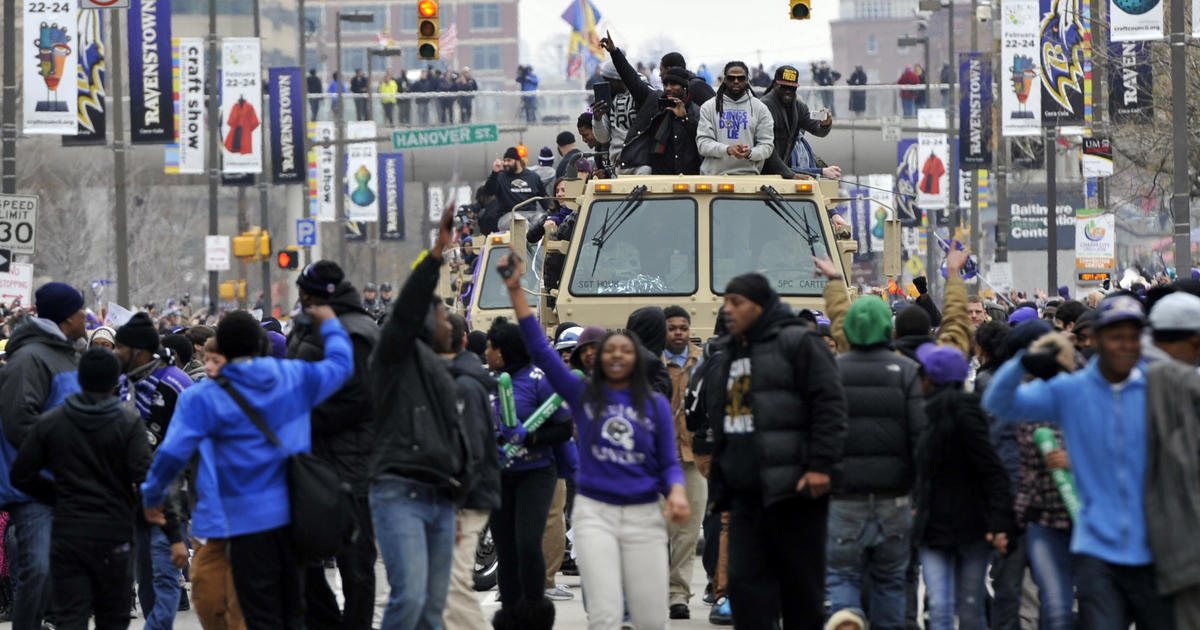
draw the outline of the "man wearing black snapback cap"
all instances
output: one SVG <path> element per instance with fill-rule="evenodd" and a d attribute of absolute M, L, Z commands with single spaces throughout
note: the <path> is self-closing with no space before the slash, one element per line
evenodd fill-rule
<path fill-rule="evenodd" d="M 774 120 L 774 141 L 775 149 L 762 169 L 765 174 L 777 174 L 789 179 L 795 176 L 789 164 L 794 148 L 798 142 L 802 142 L 809 157 L 813 154 L 811 149 L 800 133 L 806 132 L 817 137 L 826 137 L 832 129 L 832 116 L 828 109 L 822 109 L 820 119 L 814 119 L 807 105 L 797 97 L 799 71 L 791 66 L 782 66 L 775 71 L 774 81 L 760 99 L 768 108 Z M 840 177 L 840 169 L 834 167 L 818 168 L 813 163 L 812 168 L 801 168 L 796 171 L 815 176 Z"/>

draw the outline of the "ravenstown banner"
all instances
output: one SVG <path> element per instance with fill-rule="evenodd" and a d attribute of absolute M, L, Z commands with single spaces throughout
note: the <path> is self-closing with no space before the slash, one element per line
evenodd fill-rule
<path fill-rule="evenodd" d="M 354 121 L 346 124 L 347 140 L 369 139 L 371 141 L 348 144 L 346 152 L 346 189 L 347 201 L 346 205 L 348 220 L 352 222 L 375 222 L 379 220 L 378 199 L 378 154 L 375 140 L 376 132 L 376 124 L 372 121 Z"/>
<path fill-rule="evenodd" d="M 1162 39 L 1164 32 L 1163 3 L 1159 0 L 1113 0 L 1109 3 L 1110 33 L 1110 42 L 1142 41 Z"/>
<path fill-rule="evenodd" d="M 379 153 L 380 195 L 379 203 L 380 213 L 379 239 L 384 240 L 405 240 L 404 207 L 404 177 L 402 153 Z"/>
<path fill-rule="evenodd" d="M 170 144 L 174 142 L 175 130 L 173 117 L 171 7 L 170 0 L 133 0 L 128 11 L 129 75 L 131 135 L 131 142 L 135 144 Z"/>
<path fill-rule="evenodd" d="M 1153 101 L 1152 68 L 1150 61 L 1150 45 L 1145 42 L 1115 42 L 1110 44 L 1109 101 L 1109 109 L 1112 121 L 1118 124 L 1148 122 L 1153 119 Z"/>
<path fill-rule="evenodd" d="M 63 136 L 63 146 L 104 144 L 106 137 L 105 73 L 106 69 L 103 33 L 103 11 L 80 10 L 78 20 L 77 103 L 77 135 Z"/>
<path fill-rule="evenodd" d="M 72 80 L 77 71 L 78 21 L 76 2 L 23 2 L 24 13 L 23 88 L 23 131 L 27 134 L 76 135 L 78 131 L 77 111 L 78 101 L 76 82 Z"/>
<path fill-rule="evenodd" d="M 262 133 L 261 118 L 262 104 L 260 39 L 252 38 L 226 38 L 222 39 L 221 103 L 220 140 L 222 144 L 222 172 L 227 173 L 262 173 Z"/>
<path fill-rule="evenodd" d="M 1001 133 L 1005 137 L 1037 135 L 1041 133 L 1041 92 L 1038 66 L 1040 57 L 1038 45 L 1039 11 L 1038 0 L 1006 0 L 1002 6 L 1002 76 L 1000 80 L 1002 107 Z"/>
<path fill-rule="evenodd" d="M 992 109 L 991 82 L 991 59 L 982 53 L 971 52 L 960 54 L 959 75 L 959 84 L 962 93 L 960 107 L 960 126 L 958 143 L 959 168 L 968 170 L 991 164 L 991 113 Z"/>
<path fill-rule="evenodd" d="M 1040 0 L 1041 20 L 1038 36 L 1040 55 L 1038 60 L 1041 84 L 1041 105 L 1044 124 L 1052 126 L 1081 125 L 1084 121 L 1084 83 L 1085 77 L 1084 58 L 1086 29 L 1082 4 L 1088 0 Z"/>
<path fill-rule="evenodd" d="M 300 183 L 304 181 L 305 171 L 302 128 L 303 115 L 302 80 L 302 70 L 298 67 L 283 67 L 269 69 L 269 82 L 271 114 L 270 118 L 272 147 L 271 156 L 273 181 L 277 184 Z"/>
<path fill-rule="evenodd" d="M 311 178 L 310 185 L 310 193 L 314 202 L 312 216 L 323 222 L 336 221 L 336 201 L 334 197 L 335 191 L 335 147 L 331 146 L 314 146 L 311 152 L 310 169 Z M 330 121 L 314 121 L 309 123 L 309 138 L 313 141 L 333 140 L 335 133 L 335 124 Z"/>

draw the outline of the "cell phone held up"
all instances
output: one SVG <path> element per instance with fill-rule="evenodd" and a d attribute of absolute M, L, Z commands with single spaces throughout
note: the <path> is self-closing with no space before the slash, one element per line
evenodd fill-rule
<path fill-rule="evenodd" d="M 510 279 L 517 270 L 517 268 L 520 262 L 520 258 L 515 254 L 509 254 L 505 263 L 498 266 L 498 270 L 501 276 L 505 280 Z"/>
<path fill-rule="evenodd" d="M 823 123 L 829 121 L 829 112 L 822 110 L 814 113 L 812 117 L 815 121 Z"/>
<path fill-rule="evenodd" d="M 663 96 L 658 98 L 658 109 L 666 109 L 674 107 L 674 101 L 669 97 Z"/>
<path fill-rule="evenodd" d="M 602 81 L 594 84 L 593 89 L 594 99 L 597 101 L 602 101 L 610 104 L 612 100 L 612 93 L 610 83 Z"/>

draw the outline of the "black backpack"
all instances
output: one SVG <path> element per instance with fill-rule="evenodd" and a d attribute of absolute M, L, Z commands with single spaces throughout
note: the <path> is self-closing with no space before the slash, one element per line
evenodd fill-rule
<path fill-rule="evenodd" d="M 288 459 L 288 488 L 291 522 L 290 527 L 293 546 L 302 560 L 317 560 L 333 557 L 358 535 L 354 515 L 356 511 L 349 485 L 342 482 L 332 466 L 311 453 L 291 453 Z M 215 380 L 231 397 L 254 424 L 272 444 L 280 448 L 285 448 L 272 430 L 267 426 L 258 413 L 224 375 L 218 375 Z"/>

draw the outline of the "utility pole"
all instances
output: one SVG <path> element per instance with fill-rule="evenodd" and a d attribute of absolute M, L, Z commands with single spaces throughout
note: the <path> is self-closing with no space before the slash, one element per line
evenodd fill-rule
<path fill-rule="evenodd" d="M 1045 137 L 1044 158 L 1046 162 L 1047 214 L 1047 295 L 1055 295 L 1058 286 L 1057 253 L 1057 220 L 1056 159 L 1057 155 L 1056 146 L 1056 127 L 1053 121 L 1045 129 Z"/>
<path fill-rule="evenodd" d="M 995 243 L 994 262 L 1001 263 L 1008 262 L 1007 249 L 1008 237 L 1010 229 L 1010 209 L 1008 205 L 1007 188 L 1008 163 L 1010 148 L 1009 139 L 1002 135 L 1002 123 L 998 122 L 996 128 L 1001 134 L 997 139 L 995 153 L 993 157 L 995 165 L 995 177 L 994 186 L 996 193 L 997 220 L 995 231 Z M 1003 69 L 999 63 L 993 73 L 994 88 L 993 93 L 998 97 L 993 99 L 994 120 L 1002 121 L 1003 111 L 1002 98 L 999 97 L 1004 86 Z M 993 24 L 1001 17 L 1001 3 L 995 2 L 993 6 Z M 996 59 L 1003 59 L 1001 52 L 1001 42 L 997 41 L 991 48 Z"/>
<path fill-rule="evenodd" d="M 125 92 L 123 78 L 124 61 L 122 57 L 123 31 L 120 23 L 125 11 L 119 9 L 106 11 L 110 17 L 112 97 L 114 170 L 114 209 L 115 255 L 117 290 L 117 302 L 125 307 L 130 307 L 129 280 L 129 262 L 127 220 L 126 148 L 124 137 L 124 113 L 123 96 Z"/>
<path fill-rule="evenodd" d="M 977 256 L 981 256 L 980 246 L 981 242 L 980 233 L 981 226 L 980 217 L 981 207 L 979 190 L 980 186 L 979 171 L 977 166 L 970 169 L 971 194 L 970 223 L 970 251 Z M 980 49 L 979 45 L 978 20 L 978 0 L 972 0 L 970 17 L 971 51 L 977 53 Z M 977 278 L 970 287 L 972 293 L 977 295 L 980 287 L 980 282 Z M 998 116 L 995 120 L 999 120 Z"/>
<path fill-rule="evenodd" d="M 267 180 L 268 148 L 267 128 L 271 125 L 263 126 L 262 142 L 263 168 L 258 180 L 257 186 L 259 193 L 261 229 L 269 233 L 268 185 Z M 263 299 L 263 317 L 270 317 L 272 313 L 271 268 L 272 258 L 269 254 L 261 264 Z M 261 29 L 260 0 L 253 0 L 253 16 L 254 38 L 261 38 Z M 260 53 L 260 76 L 262 76 L 262 57 Z M 300 76 L 304 77 L 302 68 Z M 272 108 L 277 104 L 271 103 Z M 300 109 L 304 109 L 303 102 Z"/>
<path fill-rule="evenodd" d="M 4 0 L 3 33 L 3 97 L 0 106 L 1 111 L 0 134 L 2 138 L 0 153 L 0 191 L 4 194 L 16 194 L 16 142 L 17 138 L 16 117 L 17 86 L 16 69 L 16 0 Z"/>
<path fill-rule="evenodd" d="M 1190 248 L 1191 219 L 1190 214 L 1190 185 L 1188 173 L 1188 130 L 1187 75 L 1186 60 L 1188 35 L 1184 28 L 1185 13 L 1184 2 L 1177 0 L 1171 3 L 1171 36 L 1172 113 L 1173 193 L 1171 203 L 1174 228 L 1175 265 L 1178 275 L 1186 277 L 1192 267 Z"/>
<path fill-rule="evenodd" d="M 207 152 L 209 200 L 209 235 L 218 235 L 218 192 L 220 161 L 219 134 L 220 120 L 218 98 L 219 93 L 217 19 L 216 0 L 208 0 L 209 22 L 208 45 L 209 52 L 208 67 L 208 148 Z M 209 315 L 215 317 L 219 310 L 219 284 L 218 271 L 209 271 Z"/>
<path fill-rule="evenodd" d="M 958 137 L 956 119 L 957 108 L 955 106 L 958 85 L 957 74 L 954 70 L 957 65 L 957 58 L 955 44 L 955 33 L 954 12 L 955 0 L 947 0 L 948 6 L 948 43 L 949 51 L 948 62 L 952 68 L 950 86 L 948 92 L 949 97 L 945 105 L 947 116 L 949 132 L 948 141 L 949 159 L 953 172 L 950 181 L 948 211 L 951 224 L 949 230 L 948 241 L 952 242 L 958 229 L 962 224 L 961 211 L 959 207 L 960 170 L 959 155 L 957 144 Z"/>

